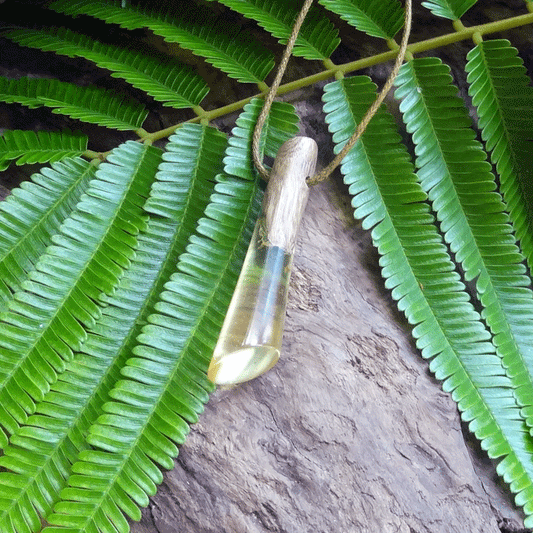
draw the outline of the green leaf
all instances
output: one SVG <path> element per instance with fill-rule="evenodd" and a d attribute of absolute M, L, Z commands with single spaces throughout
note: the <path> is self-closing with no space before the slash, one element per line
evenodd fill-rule
<path fill-rule="evenodd" d="M 156 177 L 168 183 L 169 173 L 187 192 L 175 200 L 172 220 L 155 218 L 149 221 L 146 230 L 140 233 L 134 259 L 122 278 L 114 295 L 106 299 L 107 306 L 102 310 L 102 316 L 88 333 L 87 339 L 59 379 L 36 407 L 36 413 L 13 435 L 0 460 L 0 464 L 6 471 L 0 473 L 0 524 L 5 524 L 11 533 L 22 531 L 15 527 L 16 516 L 25 516 L 30 527 L 36 509 L 39 515 L 32 524 L 45 518 L 59 498 L 59 492 L 66 487 L 66 480 L 79 453 L 88 449 L 87 438 L 88 429 L 102 411 L 103 404 L 111 399 L 109 394 L 133 348 L 143 325 L 152 311 L 165 282 L 173 271 L 198 218 L 198 214 L 207 204 L 214 185 L 215 172 L 221 168 L 226 137 L 214 129 L 190 124 L 180 128 L 167 145 Z M 135 494 L 137 504 L 146 505 L 146 496 L 155 494 L 156 484 L 161 482 L 160 473 L 154 479 L 144 476 L 137 465 L 130 465 L 126 472 L 129 477 L 135 476 L 140 487 Z M 180 415 L 190 423 L 196 422 L 201 403 L 176 389 L 173 400 L 180 405 Z M 172 172 L 175 163 L 193 151 L 196 155 L 187 159 L 187 170 L 174 177 Z M 106 464 L 98 467 L 102 474 L 111 475 L 110 466 Z M 15 487 L 8 487 L 7 479 L 18 480 Z M 138 511 L 135 506 L 129 513 L 135 515 Z"/>
<path fill-rule="evenodd" d="M 251 103 L 244 107 L 245 113 L 242 113 L 236 121 L 236 126 L 233 131 L 233 135 L 230 139 L 224 162 L 224 170 L 226 174 L 237 176 L 249 180 L 255 180 L 257 175 L 251 155 L 252 151 L 252 138 L 245 133 L 254 128 L 263 104 L 263 100 L 253 99 Z M 294 109 L 292 105 L 284 103 L 277 103 L 276 114 L 270 113 L 266 120 L 261 134 L 260 153 L 271 157 L 275 157 L 279 148 L 284 141 L 298 133 L 298 118 L 294 113 Z"/>
<path fill-rule="evenodd" d="M 150 213 L 165 217 L 171 220 L 179 220 L 187 198 L 192 194 L 193 188 L 191 183 L 198 182 L 198 187 L 204 190 L 204 195 L 208 195 L 211 189 L 211 183 L 202 179 L 206 176 L 215 175 L 222 171 L 220 153 L 224 151 L 227 142 L 225 136 L 212 128 L 200 128 L 196 125 L 184 124 L 169 140 L 154 184 L 149 197 L 145 205 L 145 210 Z M 196 202 L 189 208 L 194 210 L 197 216 L 191 220 L 198 220 L 201 216 L 205 207 L 204 203 Z"/>
<path fill-rule="evenodd" d="M 441 224 L 445 239 L 461 264 L 468 280 L 476 279 L 476 290 L 484 308 L 482 315 L 493 333 L 497 351 L 516 389 L 515 393 L 520 404 L 531 408 L 533 401 L 533 330 L 523 316 L 533 316 L 533 298 L 529 278 L 525 275 L 524 258 L 517 246 L 501 197 L 495 192 L 496 184 L 485 154 L 470 125 L 468 114 L 452 83 L 449 68 L 436 58 L 424 58 L 411 61 L 403 67 L 397 81 L 399 87 L 395 95 L 403 100 L 400 106 L 408 131 L 412 132 L 419 169 L 418 174 L 423 189 L 428 193 Z"/>
<path fill-rule="evenodd" d="M 86 189 L 90 180 L 94 177 L 95 168 L 79 158 L 66 159 L 59 163 L 54 163 L 51 168 L 43 168 L 39 173 L 32 176 L 31 181 L 22 182 L 20 187 L 13 189 L 11 195 L 0 203 L 0 313 L 5 311 L 7 302 L 19 288 L 21 284 L 51 241 L 51 237 L 59 231 L 60 222 L 73 210 L 81 195 Z"/>
<path fill-rule="evenodd" d="M 478 0 L 430 0 L 428 1 L 423 1 L 422 5 L 430 10 L 434 15 L 452 20 L 456 20 L 463 16 Z"/>
<path fill-rule="evenodd" d="M 70 527 L 73 531 L 107 531 L 110 527 L 121 528 L 124 523 L 123 512 L 135 520 L 140 516 L 137 506 L 147 505 L 149 479 L 156 483 L 162 479 L 159 467 L 172 468 L 178 451 L 176 444 L 182 443 L 189 430 L 190 414 L 194 418 L 201 412 L 210 392 L 214 387 L 207 379 L 206 372 L 231 296 L 261 204 L 258 182 L 220 175 L 209 205 L 178 264 L 178 272 L 172 275 L 141 334 L 131 357 L 122 371 L 124 379 L 118 382 L 110 394 L 115 400 L 103 405 L 104 413 L 90 429 L 88 440 L 94 449 L 82 452 L 59 502 L 46 520 L 51 524 L 43 533 L 61 532 L 61 527 Z M 243 115 L 257 115 L 262 102 L 256 101 L 245 110 Z M 250 140 L 253 128 L 236 132 Z M 275 116 L 279 108 L 285 113 L 285 105 L 274 104 L 271 113 Z M 184 404 L 190 413 L 184 414 Z"/>
<path fill-rule="evenodd" d="M 65 158 L 83 154 L 87 147 L 87 137 L 81 133 L 36 131 L 6 130 L 0 137 L 0 170 L 6 170 L 10 160 L 16 160 L 17 165 L 52 162 L 58 161 Z M 5 167 L 1 167 L 4 162 Z"/>
<path fill-rule="evenodd" d="M 253 20 L 279 40 L 280 44 L 286 45 L 301 6 L 299 1 L 287 0 L 219 0 L 219 2 Z M 340 42 L 338 32 L 331 22 L 317 10 L 311 7 L 301 28 L 293 49 L 293 55 L 303 57 L 307 59 L 325 59 L 329 58 Z"/>
<path fill-rule="evenodd" d="M 3 35 L 22 45 L 73 57 L 81 57 L 94 62 L 97 66 L 113 71 L 112 76 L 122 78 L 135 87 L 145 92 L 164 105 L 179 108 L 189 108 L 199 105 L 209 91 L 207 85 L 203 79 L 186 66 L 167 58 L 163 59 L 134 50 L 101 43 L 67 29 L 47 29 L 35 30 L 25 29 L 5 32 Z"/>
<path fill-rule="evenodd" d="M 374 118 L 360 140 L 343 160 L 341 171 L 353 197 L 354 217 L 362 219 L 363 227 L 372 229 L 372 238 L 381 255 L 380 262 L 386 285 L 414 328 L 413 335 L 424 358 L 430 359 L 430 368 L 457 403 L 462 417 L 492 459 L 503 457 L 497 470 L 517 495 L 517 504 L 524 505 L 527 515 L 533 514 L 533 443 L 514 398 L 512 384 L 491 342 L 491 336 L 472 305 L 424 199 L 426 195 L 413 174 L 413 167 L 405 147 L 401 144 L 394 118 L 382 108 Z M 326 120 L 332 133 L 336 152 L 342 149 L 376 96 L 375 86 L 366 77 L 354 77 L 326 85 L 324 97 Z M 443 124 L 451 125 L 446 119 Z"/>
<path fill-rule="evenodd" d="M 469 92 L 476 107 L 483 139 L 500 176 L 501 189 L 509 210 L 511 219 L 523 252 L 527 258 L 530 268 L 533 264 L 533 166 L 531 162 L 531 154 L 533 134 L 533 89 L 530 85 L 530 79 L 516 49 L 506 40 L 483 41 L 469 52 L 466 68 L 468 74 Z"/>
<path fill-rule="evenodd" d="M 402 4 L 397 0 L 318 0 L 324 7 L 337 14 L 344 20 L 357 29 L 366 33 L 371 36 L 387 39 L 393 39 L 403 25 L 404 18 Z"/>
<path fill-rule="evenodd" d="M 97 171 L 96 177 L 74 211 L 63 223 L 58 234 L 52 237 L 53 243 L 41 257 L 10 303 L 8 311 L 1 316 L 0 327 L 0 446 L 6 446 L 6 435 L 14 433 L 19 424 L 23 424 L 34 410 L 34 402 L 42 400 L 50 385 L 54 382 L 86 338 L 86 328 L 93 326 L 101 312 L 99 298 L 102 293 L 111 293 L 118 283 L 124 268 L 128 268 L 137 241 L 135 235 L 144 224 L 142 206 L 146 198 L 160 158 L 159 150 L 130 141 L 115 150 Z"/>
<path fill-rule="evenodd" d="M 131 6 L 121 7 L 121 2 L 85 0 L 68 1 L 60 0 L 49 5 L 51 9 L 71 15 L 85 14 L 104 20 L 109 23 L 115 23 L 126 29 L 148 28 L 168 42 L 176 42 L 183 48 L 188 49 L 231 77 L 245 83 L 259 83 L 263 81 L 274 65 L 272 54 L 249 34 L 240 30 L 238 25 L 216 17 L 210 10 L 201 8 L 189 3 L 180 3 L 174 6 L 174 11 L 170 13 L 160 13 L 154 10 L 146 10 Z"/>
<path fill-rule="evenodd" d="M 141 127 L 147 115 L 147 111 L 141 104 L 114 92 L 94 87 L 83 87 L 53 79 L 42 79 L 22 77 L 18 79 L 10 79 L 0 76 L 0 101 L 11 103 L 19 103 L 30 108 L 44 106 L 52 108 L 53 112 L 63 114 L 82 121 L 120 130 L 135 130 Z"/>

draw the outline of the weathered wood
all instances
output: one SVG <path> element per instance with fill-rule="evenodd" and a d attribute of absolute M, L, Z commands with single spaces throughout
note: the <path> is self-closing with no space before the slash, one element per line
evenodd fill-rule
<path fill-rule="evenodd" d="M 471 458 L 482 452 L 467 447 L 455 404 L 434 379 L 410 339 L 409 328 L 384 289 L 377 258 L 368 234 L 352 218 L 349 196 L 339 183 L 328 182 L 312 189 L 297 243 L 282 358 L 269 373 L 230 391 L 217 391 L 183 447 L 174 470 L 165 475 L 165 481 L 147 509 L 142 522 L 133 526 L 133 533 L 337 533 L 494 533 L 520 530 L 520 513 L 513 508 L 511 496 L 497 484 L 493 466 L 486 461 L 483 472 Z"/>
<path fill-rule="evenodd" d="M 301 219 L 309 197 L 309 188 L 306 183 L 306 179 L 314 174 L 315 170 L 318 150 L 316 142 L 308 137 L 293 137 L 282 145 L 275 159 L 271 172 L 263 203 L 263 210 L 265 217 L 265 235 L 261 236 L 263 241 L 270 246 L 278 246 L 288 253 L 293 254 Z"/>

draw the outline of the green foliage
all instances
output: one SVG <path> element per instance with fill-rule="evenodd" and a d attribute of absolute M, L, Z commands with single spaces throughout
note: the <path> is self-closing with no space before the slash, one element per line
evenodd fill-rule
<path fill-rule="evenodd" d="M 431 0 L 423 2 L 421 4 L 429 9 L 437 16 L 453 20 L 457 20 L 467 12 L 478 0 Z"/>
<path fill-rule="evenodd" d="M 444 238 L 462 266 L 467 280 L 475 279 L 479 297 L 484 308 L 482 314 L 493 334 L 496 349 L 514 382 L 515 393 L 521 405 L 531 406 L 533 402 L 532 361 L 533 332 L 527 322 L 523 321 L 524 312 L 530 317 L 533 310 L 533 293 L 529 287 L 530 283 L 523 264 L 524 258 L 517 246 L 503 201 L 496 189 L 496 184 L 481 144 L 477 141 L 464 105 L 451 81 L 448 67 L 437 60 L 429 58 L 408 62 L 398 78 L 397 96 L 403 99 L 401 107 L 408 131 L 412 133 L 416 146 L 418 174 L 422 188 L 427 192 L 441 225 Z"/>
<path fill-rule="evenodd" d="M 0 101 L 8 103 L 19 103 L 32 109 L 42 106 L 51 107 L 53 112 L 63 114 L 82 121 L 120 130 L 137 130 L 145 120 L 147 112 L 142 105 L 128 98 L 118 95 L 113 91 L 108 91 L 93 87 L 81 87 L 54 79 L 40 79 L 23 77 L 18 79 L 10 79 L 0 76 Z"/>
<path fill-rule="evenodd" d="M 199 104 L 207 94 L 209 90 L 202 78 L 185 66 L 175 61 L 163 60 L 146 55 L 139 51 L 104 44 L 66 29 L 46 30 L 25 30 L 6 31 L 5 36 L 22 45 L 73 57 L 82 57 L 93 62 L 98 66 L 112 71 L 112 76 L 124 79 L 133 86 L 145 92 L 165 105 L 180 108 L 193 107 Z"/>
<path fill-rule="evenodd" d="M 58 499 L 59 491 L 66 486 L 68 476 L 79 453 L 89 448 L 85 436 L 102 409 L 104 402 L 111 399 L 110 392 L 129 356 L 144 323 L 152 311 L 165 281 L 174 270 L 179 256 L 185 249 L 187 238 L 207 203 L 214 186 L 214 177 L 220 169 L 226 142 L 224 136 L 214 129 L 191 125 L 184 127 L 171 138 L 152 187 L 150 200 L 161 195 L 157 185 L 172 183 L 188 193 L 172 197 L 172 222 L 153 219 L 139 236 L 135 257 L 112 296 L 108 298 L 97 326 L 92 328 L 71 362 L 37 407 L 37 413 L 29 418 L 26 425 L 13 435 L 0 460 L 1 465 L 24 475 L 24 483 L 10 490 L 17 490 L 9 505 L 0 505 L 0 523 L 15 524 L 26 511 L 21 502 L 29 501 L 38 509 L 41 516 L 47 516 Z M 180 415 L 190 422 L 195 422 L 197 417 L 188 400 L 180 409 Z M 186 159 L 188 172 L 174 172 L 174 165 L 169 169 L 169 162 Z M 150 494 L 156 493 L 154 482 L 145 480 L 141 486 Z M 0 472 L 0 485 L 8 485 L 7 474 Z M 183 145 L 196 146 L 196 152 L 184 152 Z M 201 411 L 201 404 L 194 402 L 194 408 Z M 39 460 L 35 459 L 32 452 L 39 451 Z M 212 160 L 218 160 L 217 164 L 209 166 Z M 162 241 L 169 245 L 161 246 Z"/>
<path fill-rule="evenodd" d="M 86 135 L 41 131 L 37 132 L 31 131 L 11 130 L 5 132 L 0 139 L 0 171 L 8 168 L 10 160 L 16 160 L 17 165 L 52 162 L 84 153 L 87 147 L 87 139 Z"/>
<path fill-rule="evenodd" d="M 51 237 L 59 231 L 60 224 L 73 209 L 94 176 L 95 167 L 79 158 L 69 158 L 63 162 L 53 164 L 51 168 L 43 168 L 40 174 L 34 174 L 31 181 L 23 182 L 19 188 L 13 190 L 11 195 L 0 204 L 0 282 L 1 304 L 0 311 L 4 311 L 4 306 L 14 292 L 19 289 L 21 284 L 51 241 Z"/>
<path fill-rule="evenodd" d="M 398 32 L 403 24 L 403 10 L 399 1 L 395 0 L 318 0 L 322 5 L 328 9 L 338 14 L 340 17 L 359 30 L 373 36 L 385 39 L 392 39 Z"/>
<path fill-rule="evenodd" d="M 99 296 L 102 292 L 110 294 L 115 288 L 124 268 L 128 267 L 136 245 L 135 234 L 144 226 L 142 204 L 148 194 L 153 168 L 157 167 L 159 156 L 158 150 L 131 141 L 115 150 L 97 172 L 96 176 L 70 216 L 64 220 L 58 233 L 51 238 L 52 243 L 41 256 L 9 303 L 9 309 L 3 314 L 0 335 L 0 355 L 2 362 L 0 373 L 0 445 L 4 446 L 8 436 L 27 420 L 27 415 L 35 410 L 34 402 L 42 400 L 49 387 L 65 369 L 65 363 L 71 360 L 86 336 L 85 328 L 92 327 L 100 316 Z"/>
<path fill-rule="evenodd" d="M 89 0 L 67 1 L 61 0 L 50 5 L 51 9 L 70 14 L 86 14 L 121 26 L 130 30 L 146 27 L 169 42 L 174 42 L 200 56 L 217 68 L 241 82 L 256 83 L 263 81 L 274 65 L 272 54 L 250 35 L 243 34 L 235 25 L 216 17 L 209 10 L 197 8 L 193 5 L 184 3 L 178 4 L 175 12 L 165 14 L 133 8 L 123 9 L 119 2 L 106 2 Z"/>
<path fill-rule="evenodd" d="M 507 457 L 500 463 L 499 472 L 518 494 L 517 499 L 530 499 L 533 492 L 533 448 L 528 441 L 529 430 L 521 416 L 513 392 L 516 387 L 502 364 L 502 347 L 493 342 L 482 319 L 473 306 L 427 205 L 422 175 L 426 167 L 419 164 L 418 181 L 406 150 L 401 143 L 393 117 L 382 110 L 377 115 L 354 150 L 344 159 L 341 170 L 352 195 L 355 216 L 362 219 L 364 228 L 372 229 L 372 238 L 381 255 L 380 263 L 385 283 L 413 326 L 413 335 L 424 358 L 431 360 L 430 367 L 457 403 L 463 419 L 491 458 Z M 324 95 L 326 118 L 338 152 L 376 96 L 373 84 L 365 77 L 349 79 L 326 86 Z M 416 104 L 416 96 L 407 92 L 412 71 L 420 72 L 425 67 L 438 76 L 442 71 L 438 62 L 431 60 L 417 60 L 405 66 L 397 96 L 414 105 L 402 110 L 406 119 L 411 116 L 425 125 L 430 124 Z M 462 140 L 450 150 L 441 150 L 462 163 L 457 168 L 469 165 L 460 157 L 475 151 Z M 457 213 L 459 200 L 447 192 L 432 203 L 434 210 L 442 197 L 448 200 L 448 207 L 452 213 Z M 440 163 L 429 142 L 425 160 Z M 459 184 L 469 190 L 474 188 L 471 180 L 483 177 L 463 172 L 472 179 Z M 454 102 L 458 104 L 454 91 L 447 91 L 451 95 L 443 106 L 448 110 Z M 415 138 L 429 136 L 429 132 L 418 132 L 413 124 L 408 122 Z M 424 85 L 415 85 L 412 90 L 422 99 Z M 428 174 L 445 181 L 447 173 L 440 171 Z M 519 351 L 507 355 L 507 360 L 520 361 Z M 443 219 L 458 227 L 467 227 L 465 222 L 454 223 L 450 216 Z M 509 312 L 515 319 L 514 327 L 519 328 L 517 313 Z M 443 75 L 442 84 L 446 92 L 447 76 Z M 442 92 L 435 91 L 435 99 L 442 99 Z M 455 116 L 450 123 L 462 126 Z M 503 285 L 508 281 L 507 276 L 501 276 Z M 499 231 L 491 227 L 494 237 Z"/>
<path fill-rule="evenodd" d="M 277 38 L 281 44 L 286 44 L 291 33 L 294 22 L 300 8 L 299 3 L 289 0 L 219 0 L 225 5 L 247 17 L 257 21 L 260 26 Z M 330 21 L 322 17 L 316 8 L 312 8 L 305 19 L 293 49 L 293 55 L 304 57 L 308 59 L 328 59 L 340 42 L 338 32 Z"/>
<path fill-rule="evenodd" d="M 531 140 L 523 133 L 533 131 L 532 117 L 529 111 L 533 106 L 533 89 L 522 60 L 518 57 L 517 50 L 510 45 L 509 41 L 494 40 L 479 44 L 467 54 L 469 61 L 465 68 L 468 73 L 469 92 L 477 109 L 482 137 L 486 144 L 486 149 L 490 151 L 492 161 L 496 166 L 500 179 L 502 192 L 508 208 L 517 236 L 520 240 L 523 253 L 526 255 L 530 268 L 533 263 L 533 184 L 533 167 L 531 163 Z"/>
<path fill-rule="evenodd" d="M 209 90 L 217 90 L 217 76 L 225 75 L 263 90 L 275 56 L 257 36 L 264 29 L 284 44 L 300 3 L 258 0 L 164 3 L 153 10 L 116 1 L 59 0 L 49 6 L 66 17 L 84 16 L 133 38 L 126 48 L 65 28 L 8 29 L 3 36 L 27 47 L 88 61 L 132 85 L 134 97 L 114 90 L 40 78 L 0 79 L 0 101 L 32 108 L 45 107 L 76 120 L 84 133 L 5 130 L 0 138 L 0 166 L 49 163 L 0 205 L 0 533 L 112 533 L 129 531 L 128 519 L 138 520 L 162 479 L 161 468 L 172 468 L 179 450 L 214 388 L 205 375 L 261 204 L 262 189 L 251 159 L 252 134 L 262 103 L 252 98 L 207 112 L 201 106 Z M 533 524 L 533 297 L 530 268 L 533 248 L 530 143 L 533 138 L 533 88 L 517 52 L 507 41 L 476 38 L 466 65 L 470 93 L 479 122 L 473 124 L 446 65 L 436 58 L 410 58 L 397 79 L 396 98 L 415 153 L 413 159 L 392 116 L 383 106 L 340 168 L 353 199 L 354 214 L 370 232 L 379 254 L 385 284 L 412 326 L 415 343 L 489 456 L 499 461 L 497 469 L 525 511 L 527 527 Z M 304 59 L 319 59 L 338 79 L 324 88 L 324 113 L 338 153 L 376 96 L 375 87 L 367 77 L 342 78 L 348 69 L 329 60 L 339 43 L 335 20 L 340 19 L 395 48 L 394 37 L 402 26 L 403 11 L 398 0 L 320 0 L 304 25 L 293 53 Z M 297 116 L 291 104 L 275 103 L 263 129 L 260 147 L 265 156 L 273 157 L 283 142 L 298 132 Z M 166 106 L 196 117 L 148 134 L 148 113 Z M 130 138 L 108 153 L 90 151 L 97 127 L 117 128 Z M 457 20 L 476 2 L 431 0 L 423 3 L 437 16 Z M 139 29 L 180 46 L 176 58 L 138 42 Z M 244 107 L 229 137 L 208 123 L 214 118 Z M 256 21 L 259 28 L 243 29 L 244 17 Z M 287 86 L 294 89 L 311 82 L 302 80 Z"/>

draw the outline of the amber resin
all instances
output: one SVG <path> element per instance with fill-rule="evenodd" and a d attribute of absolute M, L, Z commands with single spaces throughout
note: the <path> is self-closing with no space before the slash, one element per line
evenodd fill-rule
<path fill-rule="evenodd" d="M 292 256 L 279 247 L 262 244 L 260 235 L 264 226 L 264 219 L 260 219 L 257 223 L 229 309 L 214 352 L 208 375 L 210 380 L 221 385 L 230 385 L 250 380 L 272 368 L 279 359 L 282 340 Z"/>

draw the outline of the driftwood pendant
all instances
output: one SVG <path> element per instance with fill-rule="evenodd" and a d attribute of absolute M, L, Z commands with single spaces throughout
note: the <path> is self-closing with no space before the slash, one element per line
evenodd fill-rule
<path fill-rule="evenodd" d="M 257 222 L 237 284 L 208 371 L 208 378 L 216 384 L 229 386 L 251 380 L 273 367 L 279 359 L 281 348 L 290 274 L 298 229 L 308 199 L 309 191 L 306 179 L 314 173 L 317 156 L 317 146 L 314 140 L 306 137 L 295 137 L 284 143 L 276 156 L 265 194 L 261 214 Z"/>

